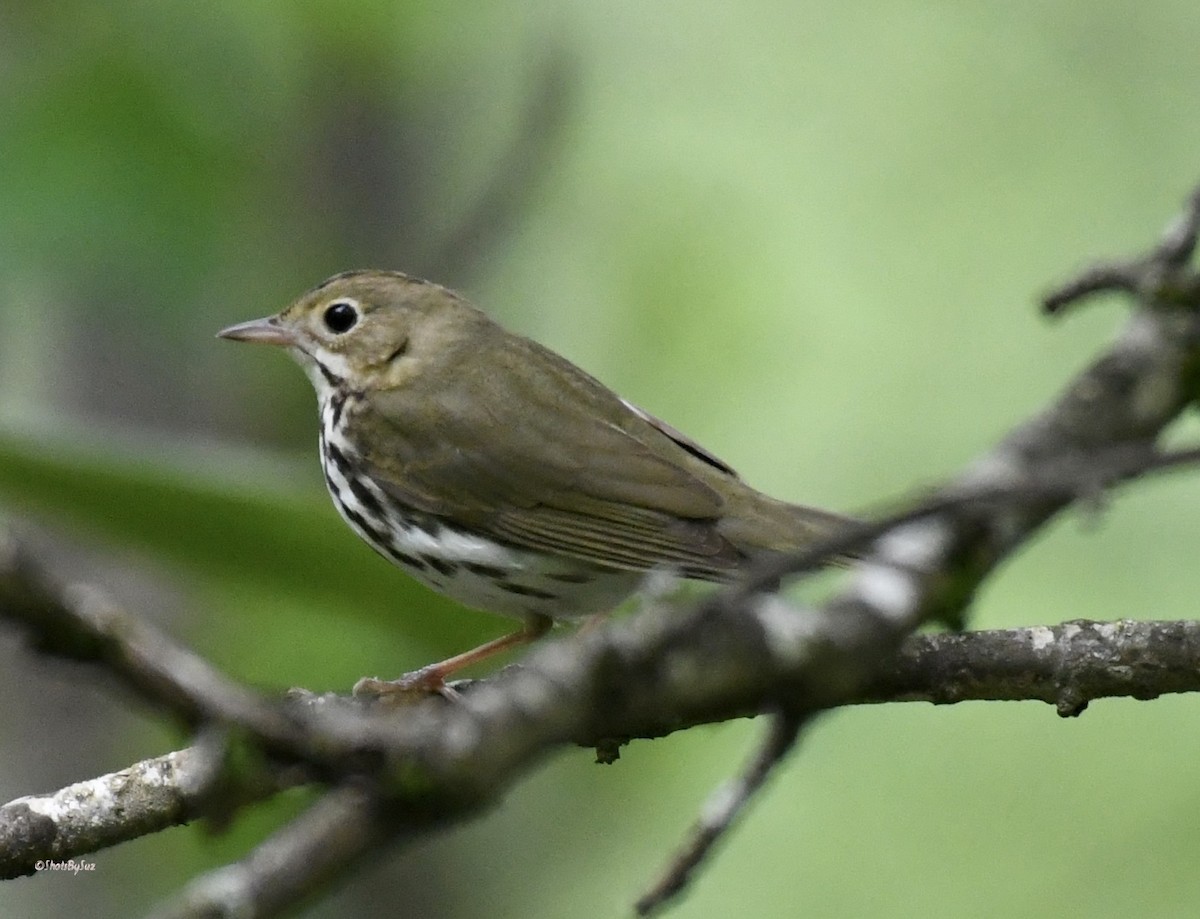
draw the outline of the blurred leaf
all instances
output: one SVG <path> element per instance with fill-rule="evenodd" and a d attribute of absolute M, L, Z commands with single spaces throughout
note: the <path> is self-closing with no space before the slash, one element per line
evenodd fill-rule
<path fill-rule="evenodd" d="M 0 434 L 0 501 L 8 508 L 37 515 L 134 548 L 208 578 L 237 583 L 250 593 L 277 598 L 291 596 L 307 605 L 323 605 L 381 620 L 392 627 L 405 610 L 420 610 L 403 621 L 417 639 L 446 635 L 446 628 L 469 618 L 453 614 L 457 607 L 413 581 L 374 553 L 351 533 L 322 492 L 284 486 L 296 480 L 296 467 L 243 452 L 210 447 L 159 461 L 146 456 L 165 454 L 161 445 L 105 450 Z"/>

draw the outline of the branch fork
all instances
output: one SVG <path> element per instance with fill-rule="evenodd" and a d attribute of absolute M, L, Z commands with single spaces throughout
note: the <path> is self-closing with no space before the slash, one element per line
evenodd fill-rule
<path fill-rule="evenodd" d="M 430 699 L 399 709 L 372 708 L 361 700 L 297 693 L 287 699 L 267 699 L 233 681 L 92 590 L 59 586 L 12 538 L 0 533 L 0 615 L 23 628 L 38 651 L 95 665 L 200 738 L 196 745 L 51 794 L 21 797 L 0 808 L 0 877 L 30 874 L 39 859 L 67 859 L 203 815 L 229 820 L 239 805 L 300 781 L 319 783 L 327 789 L 312 807 L 236 863 L 196 879 L 160 916 L 276 916 L 389 844 L 395 848 L 439 826 L 481 813 L 552 750 L 570 742 L 599 748 L 609 760 L 627 739 L 659 736 L 697 724 L 770 712 L 765 740 L 743 771 L 710 800 L 683 848 L 636 906 L 644 914 L 659 909 L 679 893 L 817 714 L 838 705 L 923 700 L 943 705 L 968 699 L 1041 699 L 1065 716 L 1078 715 L 1092 698 L 1120 694 L 1142 699 L 1200 689 L 1200 622 L 1076 622 L 999 632 L 913 634 L 929 622 L 961 622 L 978 587 L 1002 560 L 1051 518 L 1071 506 L 1093 508 L 1113 487 L 1196 463 L 1200 449 L 1163 451 L 1159 436 L 1196 399 L 1200 351 L 1200 280 L 1190 265 L 1200 227 L 1200 189 L 1148 254 L 1094 266 L 1045 296 L 1044 311 L 1059 315 L 1099 293 L 1119 291 L 1133 300 L 1133 313 L 1113 342 L 1049 406 L 1020 425 L 954 479 L 893 513 L 876 515 L 859 530 L 780 563 L 687 609 L 658 597 L 636 616 L 537 647 L 517 666 L 489 680 L 458 682 L 461 700 Z M 859 559 L 827 600 L 802 608 L 773 592 L 775 583 L 811 571 L 833 555 Z"/>

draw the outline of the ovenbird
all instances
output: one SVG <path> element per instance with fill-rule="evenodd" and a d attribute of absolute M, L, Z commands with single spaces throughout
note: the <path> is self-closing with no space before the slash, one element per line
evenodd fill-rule
<path fill-rule="evenodd" d="M 368 270 L 339 273 L 273 316 L 232 326 L 218 333 L 223 338 L 282 346 L 305 368 L 320 402 L 320 456 L 329 493 L 345 521 L 376 551 L 428 586 L 472 607 L 522 618 L 524 629 L 392 681 L 361 680 L 355 692 L 398 692 L 413 688 L 442 690 L 446 676 L 501 649 L 534 639 L 558 619 L 575 619 L 610 610 L 633 592 L 651 569 L 709 581 L 731 581 L 756 561 L 803 549 L 845 527 L 848 519 L 813 508 L 783 503 L 749 488 L 730 467 L 678 431 L 628 402 L 567 360 L 527 338 L 512 334 L 445 287 L 394 272 Z"/>

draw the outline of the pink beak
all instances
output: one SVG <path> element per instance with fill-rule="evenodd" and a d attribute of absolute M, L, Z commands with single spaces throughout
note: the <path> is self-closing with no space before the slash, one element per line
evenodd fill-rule
<path fill-rule="evenodd" d="M 238 341 L 267 344 L 285 347 L 295 346 L 296 342 L 294 334 L 288 330 L 280 328 L 276 323 L 274 317 L 249 321 L 230 326 L 217 333 L 217 337 Z"/>

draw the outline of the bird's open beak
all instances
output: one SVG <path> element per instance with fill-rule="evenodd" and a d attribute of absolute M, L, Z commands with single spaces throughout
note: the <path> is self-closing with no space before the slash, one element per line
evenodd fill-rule
<path fill-rule="evenodd" d="M 296 345 L 296 340 L 292 332 L 278 326 L 273 317 L 240 323 L 226 328 L 217 333 L 217 337 L 239 341 L 268 344 L 285 347 L 290 347 Z"/>

